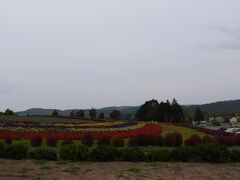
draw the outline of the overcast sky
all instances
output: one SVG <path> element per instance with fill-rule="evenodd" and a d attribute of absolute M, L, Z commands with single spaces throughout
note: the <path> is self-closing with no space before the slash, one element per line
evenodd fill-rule
<path fill-rule="evenodd" d="M 182 104 L 206 103 L 214 101 L 240 98 L 240 0 L 204 0 L 198 1 L 186 0 L 69 0 L 0 0 L 0 111 L 9 107 L 15 110 L 22 110 L 33 107 L 56 108 L 80 108 L 99 107 L 117 105 L 138 105 L 149 99 L 165 100 L 175 98 Z"/>

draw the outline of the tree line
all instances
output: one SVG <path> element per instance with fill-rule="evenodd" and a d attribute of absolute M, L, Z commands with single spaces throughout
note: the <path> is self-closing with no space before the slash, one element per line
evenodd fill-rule
<path fill-rule="evenodd" d="M 160 104 L 157 100 L 153 99 L 149 101 L 147 101 L 137 110 L 136 117 L 137 120 L 148 121 L 168 122 L 172 122 L 176 123 L 180 122 L 184 119 L 184 115 L 182 107 L 178 104 L 176 99 L 172 99 L 174 100 L 170 103 L 168 99 L 166 102 L 160 102 Z"/>
<path fill-rule="evenodd" d="M 166 102 L 161 101 L 160 104 L 157 100 L 154 99 L 147 101 L 142 105 L 140 107 L 137 111 L 136 114 L 129 114 L 125 115 L 120 113 L 120 111 L 116 109 L 112 110 L 109 114 L 105 114 L 104 112 L 99 112 L 94 108 L 92 108 L 88 110 L 78 109 L 80 110 L 74 110 L 70 111 L 69 116 L 69 117 L 74 118 L 85 119 L 83 118 L 100 119 L 108 119 L 106 118 L 115 119 L 135 120 L 146 121 L 171 122 L 176 123 L 190 123 L 192 120 L 197 122 L 205 120 L 205 115 L 200 108 L 201 107 L 196 107 L 195 112 L 191 115 L 182 108 L 178 103 L 176 99 L 173 99 L 171 103 L 168 99 Z M 15 115 L 17 115 L 10 109 L 8 109 L 4 112 L 0 113 L 0 115 L 10 116 Z M 56 108 L 52 113 L 51 115 L 54 117 L 58 117 L 60 116 L 59 112 Z"/>
<path fill-rule="evenodd" d="M 14 111 L 13 111 L 10 109 L 6 109 L 5 112 L 0 112 L 0 115 L 11 116 L 15 115 Z"/>
<path fill-rule="evenodd" d="M 99 114 L 95 108 L 92 108 L 88 110 L 73 110 L 69 113 L 69 117 L 74 118 L 78 118 L 82 119 L 86 118 L 88 112 L 88 116 L 92 119 L 97 119 L 95 118 L 101 119 L 105 119 L 106 117 L 104 112 L 99 112 Z M 109 117 L 111 119 L 119 119 L 121 116 L 121 112 L 118 110 L 115 109 L 110 112 Z M 54 111 L 53 109 L 52 116 L 56 117 L 60 115 L 59 114 L 57 110 L 55 109 Z"/>

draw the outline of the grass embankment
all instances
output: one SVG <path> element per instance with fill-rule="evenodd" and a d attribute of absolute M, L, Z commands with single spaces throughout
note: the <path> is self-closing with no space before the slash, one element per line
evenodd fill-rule
<path fill-rule="evenodd" d="M 190 128 L 188 128 L 181 126 L 174 125 L 162 123 L 160 123 L 160 125 L 162 128 L 162 136 L 164 136 L 169 133 L 177 132 L 181 133 L 184 140 L 190 137 L 191 135 L 196 134 L 200 136 L 201 137 L 205 135 L 206 135 L 206 134 Z"/>

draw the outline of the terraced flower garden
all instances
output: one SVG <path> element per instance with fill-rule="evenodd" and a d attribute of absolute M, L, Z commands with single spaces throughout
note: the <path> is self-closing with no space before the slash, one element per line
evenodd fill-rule
<path fill-rule="evenodd" d="M 203 129 L 195 129 L 186 127 L 179 125 L 151 122 L 117 121 L 92 122 L 76 123 L 48 122 L 43 123 L 35 122 L 19 122 L 14 121 L 10 122 L 2 122 L 0 125 L 0 150 L 0 157 L 7 159 L 31 159 L 85 161 L 160 161 L 194 161 L 217 162 L 240 161 L 240 150 L 228 150 L 227 146 L 240 146 L 240 136 L 222 136 L 222 133 L 215 137 L 216 131 L 207 131 Z"/>
<path fill-rule="evenodd" d="M 112 121 L 110 122 L 88 123 L 81 124 L 79 123 L 74 124 L 64 123 L 21 123 L 17 122 L 5 123 L 0 124 L 0 137 L 3 138 L 7 137 L 16 138 L 32 138 L 36 136 L 45 137 L 50 137 L 48 136 L 54 137 L 58 139 L 79 139 L 83 137 L 86 133 L 90 134 L 94 138 L 99 138 L 103 136 L 113 137 L 118 136 L 124 138 L 135 136 L 139 134 L 161 134 L 161 128 L 158 124 L 154 123 L 133 122 L 133 121 L 126 122 L 122 121 Z"/>

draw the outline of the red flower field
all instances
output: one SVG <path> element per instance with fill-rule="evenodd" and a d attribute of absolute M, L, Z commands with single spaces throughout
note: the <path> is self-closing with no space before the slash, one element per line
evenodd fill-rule
<path fill-rule="evenodd" d="M 158 134 L 162 132 L 162 131 L 161 127 L 157 124 L 153 123 L 147 123 L 142 127 L 134 129 L 118 130 L 100 131 L 102 130 L 96 131 L 77 132 L 75 131 L 56 131 L 52 130 L 40 131 L 18 130 L 0 130 L 0 137 L 2 138 L 7 137 L 18 138 L 16 137 L 25 138 L 32 138 L 37 136 L 46 137 L 52 136 L 57 138 L 60 139 L 78 139 L 83 137 L 86 132 L 91 134 L 93 138 L 98 138 L 103 136 L 107 136 L 112 137 L 117 136 L 125 138 L 135 136 L 139 134 Z"/>

